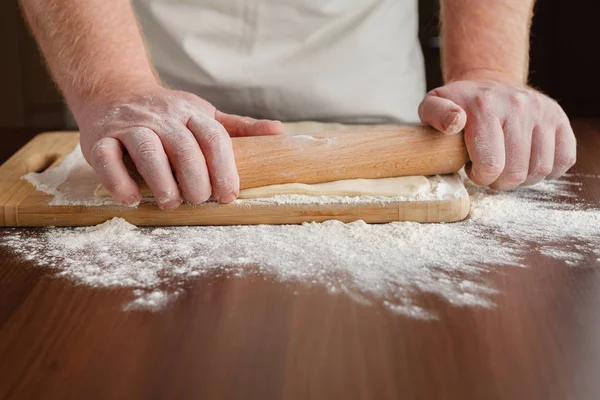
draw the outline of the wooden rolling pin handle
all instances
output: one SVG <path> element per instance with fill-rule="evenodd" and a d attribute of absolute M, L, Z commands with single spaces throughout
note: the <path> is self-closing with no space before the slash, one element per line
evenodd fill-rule
<path fill-rule="evenodd" d="M 390 126 L 390 127 L 348 131 L 325 132 L 311 135 L 246 137 L 232 138 L 237 167 L 239 172 L 241 189 L 284 183 L 317 183 L 343 179 L 366 178 L 379 178 L 400 176 L 445 174 L 458 172 L 468 160 L 467 150 L 462 133 L 454 135 L 445 135 L 431 128 L 423 126 Z"/>

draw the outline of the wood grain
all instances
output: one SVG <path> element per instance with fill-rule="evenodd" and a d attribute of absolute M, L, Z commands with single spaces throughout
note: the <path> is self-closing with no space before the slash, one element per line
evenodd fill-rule
<path fill-rule="evenodd" d="M 560 261 L 545 258 L 533 247 L 524 261 L 528 268 L 491 268 L 487 279 L 498 291 L 493 309 L 460 308 L 432 295 L 418 298 L 441 317 L 436 321 L 422 321 L 396 315 L 382 307 L 362 305 L 342 294 L 329 294 L 325 288 L 280 283 L 266 276 L 232 277 L 211 275 L 189 282 L 184 295 L 170 307 L 157 313 L 120 311 L 130 294 L 128 290 L 95 290 L 53 277 L 54 271 L 32 267 L 31 263 L 0 247 L 0 399 L 368 399 L 461 399 L 594 400 L 600 398 L 600 269 L 592 263 L 571 268 Z M 573 173 L 600 175 L 600 121 L 578 121 L 574 123 L 579 142 L 579 158 Z M 568 179 L 585 183 L 580 198 L 595 205 L 600 202 L 600 179 L 576 175 Z"/>
<path fill-rule="evenodd" d="M 0 167 L 0 226 L 77 226 L 96 225 L 117 216 L 137 225 L 234 225 L 257 224 L 293 224 L 334 219 L 346 222 L 361 220 L 372 223 L 382 223 L 394 221 L 431 222 L 453 222 L 465 219 L 469 211 L 469 195 L 458 198 L 430 201 L 400 201 L 371 203 L 281 204 L 267 204 L 256 200 L 248 199 L 226 205 L 211 203 L 197 205 L 185 204 L 175 210 L 168 212 L 161 211 L 154 203 L 145 203 L 136 208 L 117 206 L 90 207 L 82 206 L 52 206 L 48 204 L 52 197 L 36 190 L 20 177 L 29 172 L 42 170 L 57 163 L 75 147 L 79 140 L 78 133 L 56 132 L 38 135 Z M 271 168 L 285 167 L 276 163 L 294 159 L 289 153 L 295 152 L 294 142 L 315 142 L 306 138 L 286 140 L 282 138 L 276 142 L 260 144 L 265 146 L 273 144 L 274 153 L 283 157 L 271 163 L 259 165 L 254 157 L 257 144 L 243 144 L 236 147 L 241 152 L 247 151 L 246 163 L 237 163 L 247 168 L 252 158 L 256 171 L 266 171 L 264 179 L 269 179 Z M 370 140 L 360 139 L 360 133 L 323 134 L 328 139 L 335 138 L 340 143 L 356 148 L 371 149 L 371 156 L 388 154 L 392 157 L 390 149 L 378 153 L 378 149 Z M 402 128 L 390 128 L 389 132 L 372 133 L 387 143 L 410 143 L 420 137 L 421 143 L 432 143 L 421 134 L 397 134 Z M 307 148 L 300 151 L 296 161 L 308 154 L 320 154 L 319 145 L 309 144 Z M 355 150 L 349 151 L 342 145 L 337 153 L 341 159 L 350 159 Z M 310 160 L 304 160 L 304 168 L 311 171 L 302 176 L 308 177 L 319 170 L 310 166 Z M 382 163 L 378 170 L 384 172 L 386 163 Z M 431 146 L 432 151 L 439 151 L 441 147 Z M 457 136 L 455 144 L 463 141 Z M 291 172 L 299 168 L 289 166 Z"/>
<path fill-rule="evenodd" d="M 468 160 L 465 142 L 462 134 L 454 135 L 442 135 L 431 128 L 418 126 L 402 126 L 331 132 L 325 132 L 309 135 L 290 136 L 282 135 L 277 136 L 243 137 L 233 139 L 234 152 L 240 178 L 240 189 L 286 183 L 319 183 L 337 180 L 361 178 L 380 178 L 402 176 L 448 174 L 458 172 Z"/>

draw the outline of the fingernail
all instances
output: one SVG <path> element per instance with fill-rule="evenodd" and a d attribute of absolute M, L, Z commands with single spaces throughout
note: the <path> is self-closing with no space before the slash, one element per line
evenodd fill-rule
<path fill-rule="evenodd" d="M 452 112 L 448 114 L 447 114 L 445 118 L 444 119 L 444 128 L 445 126 L 444 132 L 449 134 L 453 134 L 458 133 L 459 130 L 457 125 L 460 114 L 460 112 Z"/>
<path fill-rule="evenodd" d="M 227 204 L 230 203 L 235 200 L 237 196 L 233 193 L 229 193 L 229 194 L 224 195 L 219 198 L 218 201 L 223 204 Z"/>
<path fill-rule="evenodd" d="M 174 199 L 163 203 L 159 203 L 159 206 L 162 210 L 169 211 L 173 210 L 179 207 L 182 203 L 181 199 Z"/>
<path fill-rule="evenodd" d="M 125 201 L 122 204 L 128 207 L 135 207 L 139 204 L 141 200 L 138 196 L 132 195 Z"/>

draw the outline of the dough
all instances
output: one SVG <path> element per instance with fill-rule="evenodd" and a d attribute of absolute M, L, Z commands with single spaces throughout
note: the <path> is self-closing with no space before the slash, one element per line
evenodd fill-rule
<path fill-rule="evenodd" d="M 293 194 L 313 196 L 360 196 L 411 197 L 431 191 L 431 183 L 425 176 L 410 176 L 408 177 L 401 177 L 374 179 L 353 179 L 314 184 L 292 183 L 266 186 L 241 190 L 238 198 L 243 199 L 272 197 L 278 195 L 288 195 Z M 143 181 L 138 181 L 142 197 L 152 197 L 151 191 Z M 106 198 L 112 195 L 101 185 L 95 191 L 95 197 Z"/>
<path fill-rule="evenodd" d="M 277 195 L 296 194 L 314 196 L 379 196 L 394 197 L 398 196 L 407 197 L 413 197 L 420 193 L 424 193 L 431 190 L 431 185 L 428 179 L 423 176 L 410 176 L 408 177 L 382 178 L 380 179 L 356 179 L 342 180 L 324 183 L 314 184 L 291 183 L 246 189 L 240 192 L 239 198 L 243 199 L 272 197 Z"/>

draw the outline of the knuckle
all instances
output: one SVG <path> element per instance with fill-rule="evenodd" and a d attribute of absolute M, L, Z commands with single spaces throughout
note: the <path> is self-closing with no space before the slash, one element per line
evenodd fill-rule
<path fill-rule="evenodd" d="M 264 121 L 258 121 L 252 118 L 248 117 L 243 117 L 241 118 L 237 118 L 232 121 L 231 133 L 232 132 L 240 134 L 251 128 L 255 128 L 259 131 L 265 130 L 266 124 Z"/>
<path fill-rule="evenodd" d="M 188 92 L 178 92 L 182 93 L 183 97 L 189 104 L 193 105 L 196 111 L 199 107 L 200 111 L 210 114 L 214 113 L 216 109 L 211 103 L 200 97 L 192 93 Z"/>
<path fill-rule="evenodd" d="M 103 144 L 100 142 L 95 145 L 92 149 L 90 153 L 93 166 L 97 168 L 105 168 L 109 165 L 110 161 L 110 150 Z"/>
<path fill-rule="evenodd" d="M 221 133 L 220 129 L 212 124 L 207 126 L 202 137 L 202 139 L 208 146 L 213 147 L 213 146 L 218 147 L 224 144 L 226 140 L 226 136 Z"/>
<path fill-rule="evenodd" d="M 200 157 L 199 159 L 198 152 L 192 147 L 182 147 L 176 151 L 175 157 L 175 161 L 182 167 L 190 167 L 196 165 L 200 162 Z"/>
<path fill-rule="evenodd" d="M 565 169 L 565 170 L 570 168 L 576 164 L 576 156 L 574 155 L 566 155 L 558 158 L 556 162 L 556 166 L 561 169 Z"/>
<path fill-rule="evenodd" d="M 137 143 L 136 150 L 137 155 L 142 158 L 147 159 L 156 159 L 158 156 L 158 151 L 156 143 L 153 139 L 146 138 L 141 140 Z"/>
<path fill-rule="evenodd" d="M 252 118 L 248 117 L 241 117 L 243 118 L 239 118 L 236 122 L 238 128 L 241 129 L 255 125 L 259 126 L 266 123 L 266 121 L 258 121 Z"/>
<path fill-rule="evenodd" d="M 548 104 L 551 104 L 551 107 L 553 102 L 548 103 L 547 101 L 547 97 L 537 92 L 532 95 L 531 96 L 531 101 L 534 106 L 538 109 L 541 109 Z"/>
<path fill-rule="evenodd" d="M 203 136 L 203 141 L 208 145 L 212 147 L 212 146 L 216 146 L 219 144 L 220 140 L 220 135 L 217 133 L 213 131 L 207 131 Z"/>
<path fill-rule="evenodd" d="M 515 92 L 517 93 L 513 93 L 510 97 L 510 102 L 514 109 L 524 109 L 529 101 L 529 97 L 526 93 L 520 92 Z"/>
<path fill-rule="evenodd" d="M 477 110 L 484 113 L 492 110 L 494 102 L 494 97 L 491 92 L 486 90 L 477 95 L 475 99 L 475 106 Z"/>

